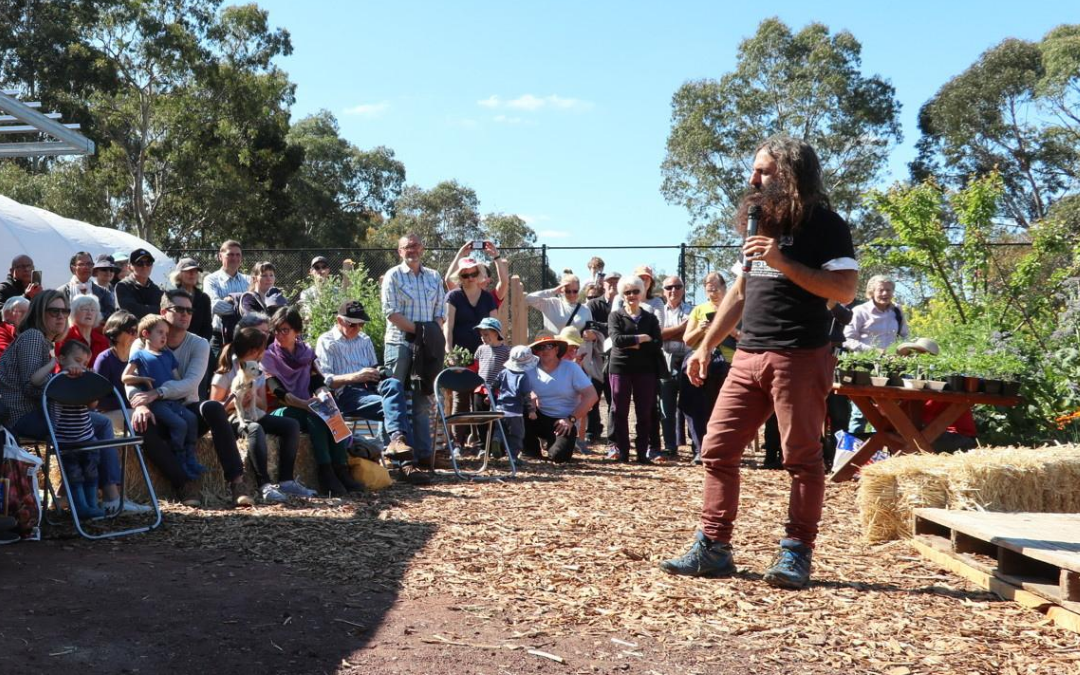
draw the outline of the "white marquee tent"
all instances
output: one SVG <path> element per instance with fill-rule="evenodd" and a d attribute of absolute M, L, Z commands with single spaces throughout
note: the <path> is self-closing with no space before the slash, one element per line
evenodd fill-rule
<path fill-rule="evenodd" d="M 146 248 L 156 259 L 151 279 L 162 286 L 175 263 L 164 253 L 136 236 L 114 229 L 96 226 L 83 222 L 66 218 L 42 209 L 25 205 L 0 195 L 0 269 L 5 277 L 13 257 L 22 254 L 29 255 L 34 261 L 36 269 L 41 271 L 43 287 L 56 288 L 66 283 L 71 277 L 69 265 L 71 257 L 78 251 L 89 251 L 95 258 L 100 254 Z"/>

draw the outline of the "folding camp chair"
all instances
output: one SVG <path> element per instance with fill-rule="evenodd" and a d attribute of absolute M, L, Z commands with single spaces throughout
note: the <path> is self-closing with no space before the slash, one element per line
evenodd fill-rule
<path fill-rule="evenodd" d="M 64 372 L 55 375 L 46 383 L 42 395 L 42 404 L 49 436 L 46 440 L 43 472 L 45 485 L 42 509 L 44 514 L 49 514 L 49 502 L 51 498 L 53 513 L 58 516 L 60 512 L 58 497 L 50 475 L 50 457 L 55 455 L 75 528 L 81 536 L 90 539 L 100 539 L 150 531 L 161 525 L 162 518 L 160 509 L 141 449 L 143 439 L 134 433 L 126 407 L 120 394 L 105 377 L 88 370 L 78 377 L 70 377 Z M 151 505 L 155 514 L 153 524 L 94 534 L 85 531 L 75 508 L 71 492 L 72 487 L 64 469 L 65 455 L 116 447 L 121 452 L 120 467 L 126 467 L 128 448 L 133 448 L 146 485 Z M 49 401 L 70 405 L 84 405 L 106 397 L 110 394 L 115 394 L 124 418 L 124 435 L 106 440 L 91 440 L 82 442 L 59 444 L 56 437 L 53 422 L 49 413 Z M 117 513 L 106 518 L 114 518 L 123 513 L 123 505 L 126 498 L 125 471 L 121 470 L 120 505 Z M 57 520 L 46 518 L 50 524 L 56 524 Z"/>
<path fill-rule="evenodd" d="M 442 423 L 450 453 L 451 461 L 455 474 L 460 478 L 478 479 L 487 468 L 490 457 L 492 430 L 497 428 L 509 462 L 510 478 L 516 477 L 516 463 L 508 448 L 506 437 L 501 422 L 505 414 L 497 411 L 476 411 L 447 415 L 443 403 L 443 391 L 450 391 L 470 396 L 479 388 L 487 395 L 489 400 L 494 401 L 494 396 L 484 380 L 476 373 L 462 367 L 450 367 L 440 372 L 434 383 L 436 411 Z M 480 467 L 474 471 L 462 471 L 459 465 L 458 454 L 451 428 L 456 426 L 475 426 L 483 428 L 484 446 L 481 452 L 482 462 Z"/>

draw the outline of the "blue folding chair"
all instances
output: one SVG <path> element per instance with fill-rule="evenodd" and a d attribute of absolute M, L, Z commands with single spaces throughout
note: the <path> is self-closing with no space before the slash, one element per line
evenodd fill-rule
<path fill-rule="evenodd" d="M 510 452 L 501 421 L 505 415 L 500 411 L 475 411 L 447 415 L 443 403 L 443 391 L 450 391 L 471 396 L 474 391 L 481 389 L 491 402 L 495 400 L 491 390 L 478 374 L 466 368 L 450 367 L 440 372 L 434 382 L 436 410 L 443 426 L 455 475 L 460 478 L 479 479 L 493 479 L 497 477 L 481 475 L 487 468 L 490 457 L 492 430 L 497 428 L 509 465 L 509 477 L 514 478 L 517 472 L 515 459 Z M 475 426 L 484 428 L 485 443 L 480 455 L 482 462 L 479 468 L 474 471 L 463 471 L 459 465 L 458 452 L 451 429 L 456 426 Z"/>
<path fill-rule="evenodd" d="M 51 497 L 53 511 L 58 516 L 61 511 L 56 491 L 50 476 L 50 457 L 55 455 L 62 477 L 67 475 L 64 469 L 64 457 L 78 453 L 111 448 L 122 450 L 120 466 L 126 466 L 128 449 L 133 449 L 144 479 L 155 518 L 151 524 L 93 534 L 86 531 L 74 506 L 75 501 L 72 497 L 70 481 L 64 478 L 62 482 L 69 506 L 69 510 L 76 529 L 80 535 L 88 539 L 101 539 L 151 531 L 161 525 L 162 518 L 160 509 L 141 449 L 143 439 L 134 433 L 128 412 L 120 394 L 106 378 L 89 370 L 78 377 L 70 377 L 64 372 L 55 375 L 46 383 L 42 395 L 42 404 L 49 436 L 46 441 L 43 472 L 45 484 L 42 508 L 44 514 L 49 514 L 49 502 Z M 84 405 L 105 398 L 111 394 L 115 394 L 124 418 L 124 435 L 109 439 L 60 444 L 57 440 L 53 423 L 49 411 L 49 401 L 64 405 Z M 107 519 L 115 518 L 123 512 L 123 504 L 126 498 L 125 472 L 121 470 L 120 497 L 120 509 Z M 47 518 L 46 522 L 55 524 L 60 521 Z"/>

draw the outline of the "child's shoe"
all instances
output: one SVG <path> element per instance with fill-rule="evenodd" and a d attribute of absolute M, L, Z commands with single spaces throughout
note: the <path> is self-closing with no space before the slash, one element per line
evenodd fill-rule
<path fill-rule="evenodd" d="M 186 451 L 184 454 L 183 464 L 189 475 L 193 480 L 197 479 L 203 474 L 209 471 L 208 467 L 205 466 L 198 462 L 194 451 Z"/>
<path fill-rule="evenodd" d="M 79 486 L 73 486 L 72 492 L 76 501 L 76 508 L 80 518 L 93 519 L 105 518 L 105 511 L 97 505 L 98 484 L 97 480 L 87 482 Z"/>

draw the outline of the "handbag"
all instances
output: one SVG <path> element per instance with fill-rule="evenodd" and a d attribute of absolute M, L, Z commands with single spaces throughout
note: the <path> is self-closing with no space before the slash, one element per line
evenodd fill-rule
<path fill-rule="evenodd" d="M 0 512 L 13 517 L 18 521 L 15 530 L 24 540 L 41 540 L 41 502 L 37 474 L 44 460 L 19 446 L 16 439 L 8 430 L 4 429 L 3 457 L 0 461 Z"/>

